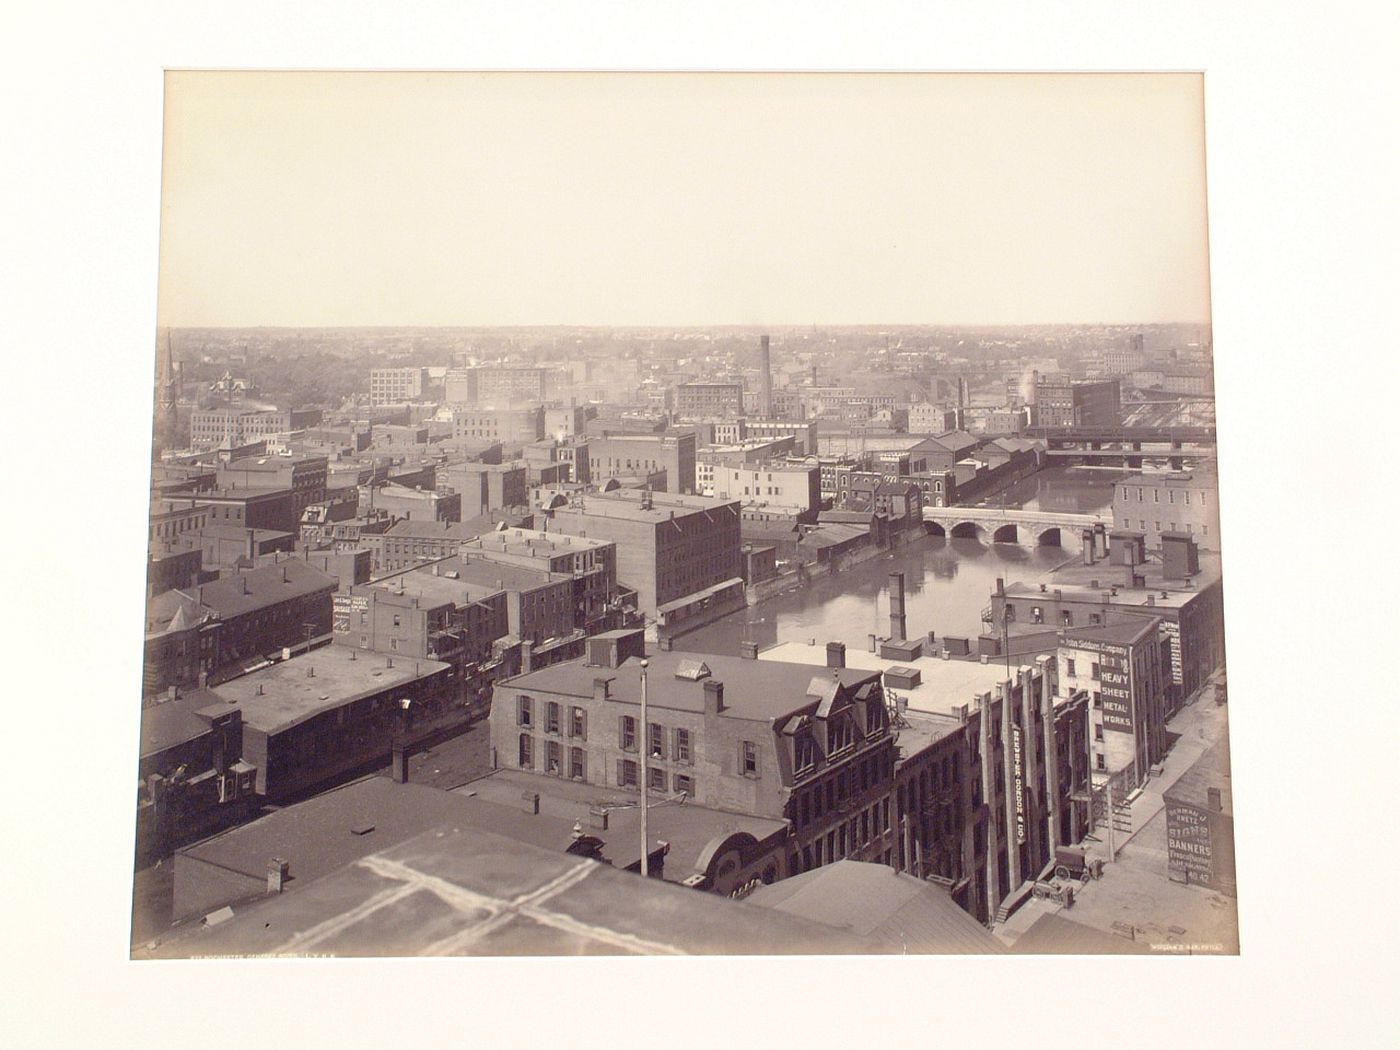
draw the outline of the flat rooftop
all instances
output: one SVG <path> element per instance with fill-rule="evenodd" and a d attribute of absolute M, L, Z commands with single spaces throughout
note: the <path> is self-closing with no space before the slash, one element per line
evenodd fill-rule
<path fill-rule="evenodd" d="M 612 541 L 520 528 L 510 528 L 505 530 L 483 533 L 468 542 L 468 549 L 478 549 L 484 552 L 496 552 L 530 557 L 563 553 L 575 553 L 614 545 Z"/>
<path fill-rule="evenodd" d="M 959 731 L 962 727 L 960 720 L 952 716 L 932 714 L 911 709 L 902 714 L 903 724 L 890 727 L 896 735 L 896 747 L 900 760 L 906 759 L 923 751 L 935 743 Z M 897 690 L 902 697 L 905 692 Z"/>
<path fill-rule="evenodd" d="M 738 514 L 739 501 L 665 492 L 651 493 L 652 506 L 650 510 L 644 509 L 642 505 L 645 494 L 641 489 L 617 489 L 606 493 L 590 491 L 575 494 L 576 507 L 571 505 L 558 508 L 556 515 L 562 518 L 577 512 L 585 516 L 655 522 L 667 521 L 673 516 L 673 511 L 682 513 L 710 511 L 731 508 Z"/>
<path fill-rule="evenodd" d="M 455 790 L 455 794 L 470 795 L 520 811 L 522 794 L 529 792 L 540 794 L 540 814 L 567 822 L 568 827 L 580 821 L 586 833 L 604 840 L 603 856 L 623 869 L 640 862 L 640 811 L 638 794 L 510 769 L 498 769 Z M 648 836 L 654 842 L 661 839 L 671 846 L 665 865 L 665 879 L 677 883 L 695 873 L 701 854 L 714 839 L 745 831 L 760 842 L 787 829 L 787 822 L 702 807 L 689 800 L 683 804 L 671 793 L 651 792 L 648 813 Z M 589 809 L 596 806 L 608 809 L 609 828 L 605 831 L 589 826 Z"/>
<path fill-rule="evenodd" d="M 562 852 L 572 843 L 572 822 L 524 813 L 515 798 L 508 805 L 413 783 L 399 784 L 386 775 L 372 775 L 277 810 L 178 851 L 183 855 L 262 879 L 269 857 L 288 860 L 293 883 L 307 884 L 361 858 L 390 847 L 447 822 L 460 822 Z"/>
<path fill-rule="evenodd" d="M 196 925 L 137 955 L 164 958 L 325 955 L 347 957 L 398 956 L 596 955 L 865 953 L 879 950 L 875 942 L 841 929 L 618 870 L 612 866 L 544 849 L 489 832 L 449 823 L 361 859 L 294 892 L 262 898 L 216 926 Z"/>
<path fill-rule="evenodd" d="M 846 653 L 847 669 L 884 672 L 896 667 L 915 667 L 920 671 L 921 684 L 913 689 L 895 687 L 899 696 L 908 699 L 908 710 L 955 718 L 954 708 L 966 704 L 971 712 L 978 710 L 977 694 L 995 691 L 997 684 L 1009 680 L 1004 661 L 994 661 L 984 664 L 977 660 L 937 659 L 924 656 L 914 660 L 900 660 L 881 657 L 877 654 L 848 645 Z M 798 642 L 788 642 L 769 647 L 759 653 L 759 662 L 780 661 L 825 667 L 826 655 L 825 645 L 810 645 Z M 1010 678 L 1015 681 L 1021 669 L 1035 666 L 1013 658 Z"/>
<path fill-rule="evenodd" d="M 398 657 L 389 668 L 389 659 L 339 646 L 326 646 L 206 689 L 219 701 L 241 710 L 243 723 L 268 733 L 279 732 L 357 698 L 391 690 L 448 668 L 448 664 L 424 658 Z"/>

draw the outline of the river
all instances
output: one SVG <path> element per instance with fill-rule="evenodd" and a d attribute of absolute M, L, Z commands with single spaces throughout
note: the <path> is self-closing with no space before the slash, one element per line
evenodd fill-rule
<path fill-rule="evenodd" d="M 816 640 L 818 645 L 834 639 L 864 646 L 868 634 L 889 635 L 888 575 L 893 572 L 905 573 L 907 634 L 917 638 L 932 630 L 942 635 L 975 637 L 982 630 L 981 611 L 988 606 L 997 578 L 1033 585 L 1048 580 L 1055 567 L 1078 555 L 1077 548 L 985 545 L 975 540 L 924 536 L 891 552 L 737 612 L 675 640 L 676 649 L 737 655 L 740 641 L 757 642 L 761 648 L 780 642 Z M 1008 489 L 1006 506 L 1088 513 L 1110 506 L 1114 483 L 1125 475 L 1120 471 L 1052 467 Z M 987 502 L 1000 506 L 1000 495 Z"/>

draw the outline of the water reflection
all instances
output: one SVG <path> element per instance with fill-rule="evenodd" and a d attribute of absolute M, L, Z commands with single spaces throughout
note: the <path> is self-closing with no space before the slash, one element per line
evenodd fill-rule
<path fill-rule="evenodd" d="M 908 636 L 917 638 L 932 629 L 941 635 L 974 636 L 982 631 L 981 611 L 988 606 L 997 577 L 1034 586 L 1049 579 L 1054 568 L 1077 555 L 1073 547 L 986 544 L 977 540 L 926 536 L 896 550 L 740 612 L 676 640 L 676 648 L 736 655 L 741 640 L 768 646 L 780 641 L 837 640 L 863 645 L 869 633 L 885 636 L 889 631 L 888 575 L 893 572 L 904 572 Z M 1019 483 L 1007 492 L 1007 506 L 1091 513 L 1111 506 L 1114 485 L 1124 472 L 1056 466 Z"/>

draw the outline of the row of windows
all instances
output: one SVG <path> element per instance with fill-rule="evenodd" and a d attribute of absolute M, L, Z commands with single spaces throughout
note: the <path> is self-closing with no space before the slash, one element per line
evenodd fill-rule
<path fill-rule="evenodd" d="M 587 740 L 587 711 L 581 707 L 573 706 L 569 708 L 568 735 L 574 738 Z M 553 701 L 547 701 L 543 706 L 543 728 L 546 733 L 557 734 L 561 733 L 561 705 Z M 520 696 L 517 702 L 517 722 L 520 727 L 532 727 L 536 726 L 534 702 L 530 696 Z"/>
<path fill-rule="evenodd" d="M 1147 532 L 1147 521 L 1140 519 L 1138 523 L 1138 531 Z M 1187 522 L 1184 530 L 1189 534 L 1195 534 L 1195 528 L 1193 523 Z M 1120 520 L 1123 528 L 1131 528 L 1131 520 L 1125 517 Z M 1153 521 L 1154 531 L 1162 531 L 1163 523 L 1159 520 Z M 1179 531 L 1177 522 L 1169 522 L 1169 531 Z M 1208 526 L 1200 525 L 1200 535 L 1208 535 Z"/>
<path fill-rule="evenodd" d="M 1137 502 L 1145 502 L 1144 490 L 1142 486 L 1136 486 Z M 1187 490 L 1181 490 L 1184 498 L 1183 503 L 1188 506 L 1191 504 L 1191 492 Z M 1200 505 L 1205 506 L 1208 498 L 1204 492 L 1197 493 Z M 1168 488 L 1169 503 L 1175 503 L 1175 495 L 1178 490 Z M 1160 489 L 1152 489 L 1154 503 L 1160 502 Z M 1129 498 L 1128 487 L 1124 486 L 1122 497 L 1126 502 Z"/>
<path fill-rule="evenodd" d="M 838 809 L 846 799 L 868 790 L 879 782 L 882 774 L 881 759 L 873 755 L 856 764 L 795 795 L 792 814 L 796 827 L 801 828 Z M 883 771 L 885 777 L 892 773 L 892 761 L 887 756 Z"/>
<path fill-rule="evenodd" d="M 814 840 L 811 844 L 803 847 L 801 861 L 803 872 L 842 859 L 890 830 L 890 800 L 886 798 L 853 818 Z M 883 860 L 888 863 L 891 855 L 887 850 Z"/>

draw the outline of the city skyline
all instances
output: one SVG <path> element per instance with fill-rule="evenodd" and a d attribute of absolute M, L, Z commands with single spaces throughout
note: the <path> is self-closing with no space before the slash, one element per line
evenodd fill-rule
<path fill-rule="evenodd" d="M 1203 104 L 1199 74 L 399 74 L 171 72 L 167 76 L 159 322 L 162 327 L 642 327 L 888 325 L 1208 324 Z"/>

